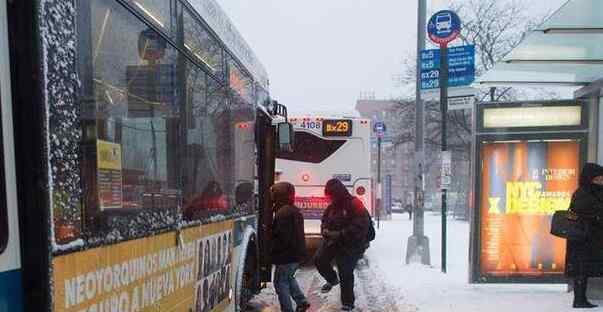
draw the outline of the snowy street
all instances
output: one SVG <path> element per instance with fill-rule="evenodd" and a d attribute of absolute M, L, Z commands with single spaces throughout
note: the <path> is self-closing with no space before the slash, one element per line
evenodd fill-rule
<path fill-rule="evenodd" d="M 370 282 L 377 280 L 375 273 L 368 265 L 366 259 L 360 263 L 356 272 L 356 286 L 355 288 L 357 300 L 356 305 L 358 311 L 374 312 L 381 311 L 403 312 L 410 311 L 417 311 L 411 307 L 405 307 L 401 309 L 398 303 L 398 294 L 392 293 L 385 284 Z M 323 312 L 340 311 L 339 294 L 339 287 L 334 287 L 332 291 L 328 294 L 324 294 L 320 293 L 320 288 L 324 282 L 320 276 L 313 267 L 307 267 L 297 272 L 297 277 L 301 287 L 305 290 L 307 297 L 311 304 L 310 312 Z M 269 288 L 263 290 L 261 294 L 252 300 L 252 304 L 254 311 L 269 312 L 275 312 L 280 311 L 276 294 L 270 284 Z"/>
<path fill-rule="evenodd" d="M 448 274 L 441 274 L 440 269 L 440 216 L 426 211 L 425 220 L 425 231 L 430 240 L 432 266 L 425 266 L 417 264 L 405 265 L 404 261 L 407 238 L 412 232 L 412 222 L 408 220 L 407 215 L 395 215 L 391 221 L 382 221 L 375 240 L 368 251 L 365 259 L 359 266 L 356 272 L 356 281 L 357 311 L 428 312 L 461 311 L 465 312 L 490 311 L 538 311 L 553 312 L 570 311 L 572 294 L 567 292 L 565 285 L 543 285 L 495 284 L 477 285 L 468 283 L 468 261 L 469 223 L 449 218 L 448 229 Z M 338 286 L 325 296 L 318 291 L 323 281 L 313 268 L 307 267 L 300 271 L 297 276 L 312 305 L 311 311 L 340 311 Z M 279 311 L 278 302 L 271 284 L 252 302 L 258 311 Z M 603 311 L 601 308 L 594 311 Z"/>

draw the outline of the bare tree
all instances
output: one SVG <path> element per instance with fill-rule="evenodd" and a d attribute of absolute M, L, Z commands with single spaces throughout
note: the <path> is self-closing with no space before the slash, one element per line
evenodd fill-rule
<path fill-rule="evenodd" d="M 529 10 L 525 1 L 513 0 L 504 1 L 496 0 L 453 0 L 450 4 L 451 9 L 458 13 L 463 21 L 463 27 L 460 38 L 463 45 L 475 45 L 476 53 L 476 73 L 478 77 L 489 70 L 523 40 L 528 30 L 541 23 L 544 18 L 536 18 L 529 16 Z M 448 133 L 449 150 L 453 152 L 454 170 L 453 175 L 458 178 L 455 187 L 457 193 L 466 193 L 469 182 L 469 163 L 471 156 L 471 147 L 472 129 L 470 112 L 460 110 L 448 112 Z M 414 124 L 414 92 L 410 91 L 416 82 L 416 56 L 413 52 L 402 59 L 402 72 L 395 79 L 401 87 L 408 87 L 408 92 L 402 96 L 394 110 L 401 121 L 408 125 Z M 436 101 L 425 101 L 425 128 L 426 168 L 428 172 L 437 162 L 440 148 L 441 128 L 440 104 Z M 508 101 L 517 99 L 522 96 L 522 91 L 510 87 L 479 90 L 476 101 Z M 393 144 L 408 144 L 414 141 L 414 126 L 399 132 Z M 433 181 L 433 176 L 427 178 Z"/>

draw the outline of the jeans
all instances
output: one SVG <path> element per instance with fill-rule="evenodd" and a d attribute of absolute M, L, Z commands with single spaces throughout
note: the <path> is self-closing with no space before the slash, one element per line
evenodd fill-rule
<path fill-rule="evenodd" d="M 299 267 L 299 263 L 290 263 L 292 264 L 275 265 L 274 281 L 274 286 L 278 297 L 282 312 L 294 312 L 291 297 L 296 302 L 297 306 L 307 303 L 307 299 L 298 284 L 294 276 L 295 273 Z"/>
<path fill-rule="evenodd" d="M 338 246 L 326 244 L 323 243 L 316 253 L 315 260 L 315 264 L 318 271 L 327 282 L 334 284 L 339 280 L 340 285 L 341 301 L 342 305 L 347 305 L 354 306 L 355 301 L 354 286 L 354 270 L 358 262 L 362 257 L 363 253 L 347 253 Z M 331 264 L 334 259 L 338 270 L 337 274 Z"/>

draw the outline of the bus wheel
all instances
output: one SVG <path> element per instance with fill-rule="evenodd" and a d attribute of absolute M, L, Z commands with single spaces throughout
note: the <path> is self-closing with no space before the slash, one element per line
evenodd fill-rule
<path fill-rule="evenodd" d="M 244 265 L 244 270 L 242 276 L 241 287 L 239 301 L 239 311 L 247 311 L 249 302 L 254 295 L 258 294 L 259 289 L 258 284 L 258 263 L 257 252 L 254 244 L 250 243 L 247 249 Z"/>

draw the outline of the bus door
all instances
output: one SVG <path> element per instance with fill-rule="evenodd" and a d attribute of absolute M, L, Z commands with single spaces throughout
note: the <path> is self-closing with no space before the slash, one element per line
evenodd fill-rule
<path fill-rule="evenodd" d="M 271 282 L 271 260 L 270 255 L 271 233 L 270 225 L 272 224 L 273 216 L 271 207 L 272 203 L 269 190 L 274 183 L 275 167 L 275 141 L 276 137 L 274 128 L 271 117 L 266 115 L 264 111 L 258 110 L 257 127 L 258 165 L 259 203 L 259 222 L 258 226 L 260 265 L 260 282 Z"/>
<path fill-rule="evenodd" d="M 21 266 L 17 209 L 14 149 L 12 119 L 9 52 L 7 13 L 7 1 L 0 1 L 0 311 L 22 311 L 22 298 L 21 275 L 20 270 Z"/>

